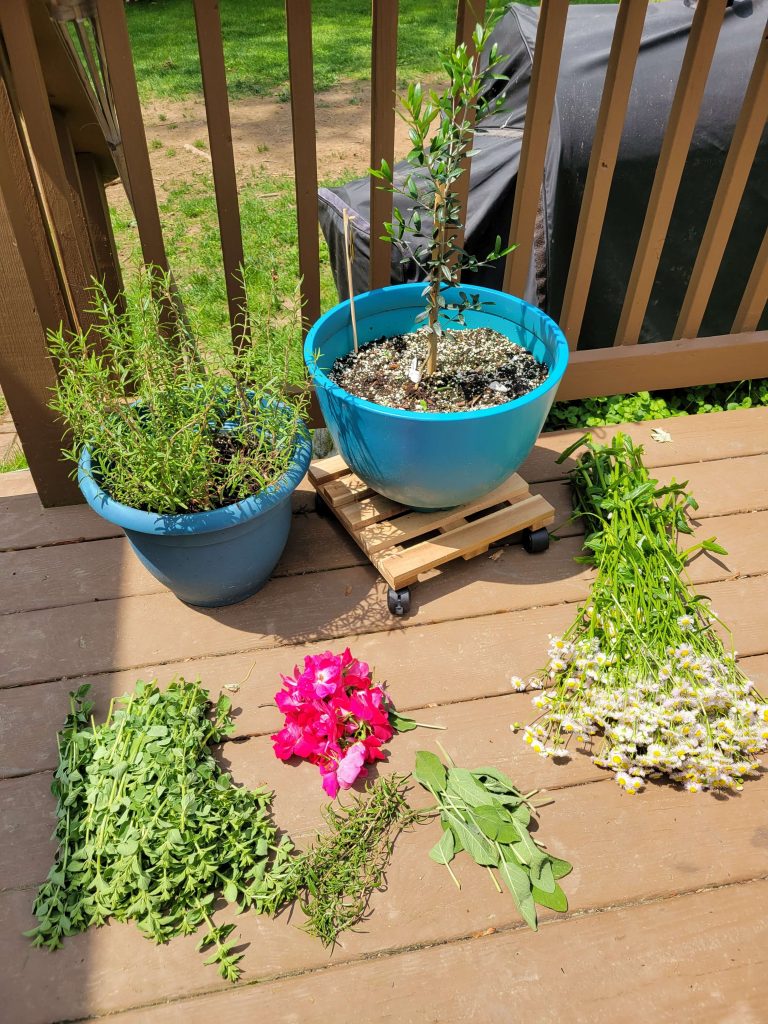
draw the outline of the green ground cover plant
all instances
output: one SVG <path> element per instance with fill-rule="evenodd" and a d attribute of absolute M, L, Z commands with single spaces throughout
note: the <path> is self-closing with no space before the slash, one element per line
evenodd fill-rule
<path fill-rule="evenodd" d="M 35 945 L 57 950 L 65 938 L 113 919 L 135 922 L 145 936 L 158 943 L 207 927 L 198 949 L 210 951 L 205 963 L 215 964 L 224 979 L 236 981 L 241 957 L 229 939 L 234 923 L 213 924 L 214 904 L 220 897 L 239 908 L 274 913 L 278 906 L 293 846 L 280 836 L 270 817 L 271 792 L 235 787 L 210 750 L 233 731 L 230 699 L 222 694 L 214 704 L 199 683 L 178 678 L 162 691 L 153 683 L 138 682 L 133 692 L 112 704 L 105 723 L 95 724 L 87 684 L 70 695 L 70 713 L 59 735 L 59 762 L 51 788 L 57 801 L 55 837 L 58 845 L 55 862 L 34 903 L 37 925 L 28 935 Z"/>

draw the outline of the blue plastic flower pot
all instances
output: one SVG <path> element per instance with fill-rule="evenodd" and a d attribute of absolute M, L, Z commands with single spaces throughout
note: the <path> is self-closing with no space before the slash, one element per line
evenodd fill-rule
<path fill-rule="evenodd" d="M 236 603 L 252 595 L 267 582 L 285 547 L 291 524 L 291 495 L 306 473 L 311 457 L 311 438 L 303 430 L 297 439 L 290 468 L 277 483 L 257 495 L 215 510 L 175 515 L 161 515 L 132 508 L 115 501 L 101 488 L 92 475 L 90 451 L 85 447 L 79 461 L 78 484 L 90 507 L 108 521 L 122 528 L 134 551 L 150 573 L 187 604 L 204 607 L 214 607 Z"/>
<path fill-rule="evenodd" d="M 423 413 L 390 408 L 355 397 L 331 381 L 327 375 L 335 360 L 354 348 L 348 300 L 321 316 L 306 337 L 304 355 L 328 429 L 345 461 L 368 486 L 398 502 L 419 509 L 448 508 L 475 500 L 497 487 L 523 464 L 543 427 L 568 361 L 568 343 L 556 323 L 543 312 L 516 297 L 487 288 L 468 286 L 467 290 L 479 296 L 483 309 L 465 312 L 466 327 L 490 327 L 526 348 L 549 368 L 547 380 L 525 396 L 492 408 L 454 413 Z M 424 310 L 423 283 L 418 282 L 371 291 L 355 298 L 359 344 L 415 330 L 417 315 Z"/>

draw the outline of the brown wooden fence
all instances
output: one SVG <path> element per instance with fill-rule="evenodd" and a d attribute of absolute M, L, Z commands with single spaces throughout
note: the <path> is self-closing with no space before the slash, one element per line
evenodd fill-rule
<path fill-rule="evenodd" d="M 0 272 L 5 283 L 0 309 L 0 379 L 42 499 L 47 505 L 77 500 L 59 457 L 61 432 L 45 406 L 54 372 L 45 350 L 45 329 L 88 325 L 86 290 L 92 276 L 102 277 L 115 292 L 121 279 L 104 199 L 103 180 L 119 172 L 133 207 L 145 262 L 168 268 L 122 0 L 0 0 Z M 768 29 L 766 25 L 702 242 L 692 258 L 692 273 L 672 340 L 637 345 L 725 11 L 726 0 L 698 0 L 616 336 L 611 347 L 576 350 L 592 278 L 649 0 L 624 0 L 619 7 L 560 320 L 574 352 L 558 396 L 568 398 L 723 381 L 734 377 L 768 376 L 768 333 L 755 330 L 768 300 L 768 230 L 753 267 L 730 336 L 697 337 L 768 114 Z M 516 250 L 507 258 L 504 289 L 521 294 L 528 274 L 568 8 L 568 0 L 542 0 L 510 232 Z M 233 344 L 244 341 L 244 296 L 239 272 L 243 251 L 218 0 L 188 0 L 194 8 Z M 285 0 L 294 148 L 299 257 L 306 330 L 321 312 L 311 0 Z M 394 160 L 398 0 L 372 0 L 371 79 L 371 166 Z M 391 218 L 391 197 L 372 186 L 370 285 L 376 287 L 389 283 L 391 253 L 377 226 Z M 456 40 L 469 42 L 474 23 L 483 16 L 487 0 L 457 0 Z M 466 195 L 472 167 L 459 184 Z"/>

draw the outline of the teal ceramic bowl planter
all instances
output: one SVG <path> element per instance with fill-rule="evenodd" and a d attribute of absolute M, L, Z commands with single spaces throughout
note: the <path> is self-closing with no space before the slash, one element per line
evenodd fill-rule
<path fill-rule="evenodd" d="M 466 327 L 490 327 L 526 348 L 550 369 L 546 381 L 527 395 L 493 408 L 453 413 L 422 413 L 389 408 L 355 397 L 331 381 L 327 374 L 336 359 L 352 350 L 353 341 L 348 300 L 321 316 L 306 337 L 304 354 L 326 424 L 344 460 L 368 486 L 394 500 L 416 509 L 447 508 L 473 501 L 495 489 L 525 461 L 542 428 L 567 365 L 569 347 L 561 330 L 549 316 L 519 298 L 484 287 L 468 287 L 468 291 L 479 296 L 483 310 L 465 312 Z M 356 297 L 355 308 L 360 344 L 414 330 L 424 306 L 422 282 L 374 290 Z"/>
<path fill-rule="evenodd" d="M 90 452 L 85 447 L 79 461 L 78 484 L 90 507 L 108 521 L 122 528 L 133 549 L 148 571 L 185 603 L 202 607 L 215 607 L 236 603 L 252 595 L 267 582 L 285 547 L 291 524 L 291 495 L 306 473 L 311 457 L 311 438 L 304 430 L 298 437 L 290 467 L 277 483 L 257 495 L 215 510 L 175 515 L 160 515 L 132 508 L 115 501 L 101 488 L 92 475 Z"/>

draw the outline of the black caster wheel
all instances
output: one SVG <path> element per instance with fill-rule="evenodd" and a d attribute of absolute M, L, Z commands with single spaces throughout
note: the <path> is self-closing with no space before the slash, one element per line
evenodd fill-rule
<path fill-rule="evenodd" d="M 394 589 L 389 586 L 387 594 L 387 604 L 389 612 L 396 616 L 401 617 L 407 614 L 410 610 L 410 589 L 407 587 L 399 589 Z"/>
<path fill-rule="evenodd" d="M 549 548 L 550 542 L 549 532 L 546 528 L 542 528 L 534 530 L 528 528 L 523 531 L 522 543 L 526 552 L 530 554 L 536 554 L 544 552 Z"/>
<path fill-rule="evenodd" d="M 317 491 L 314 497 L 314 510 L 319 517 L 327 517 L 329 514 L 329 510 L 325 501 Z"/>

